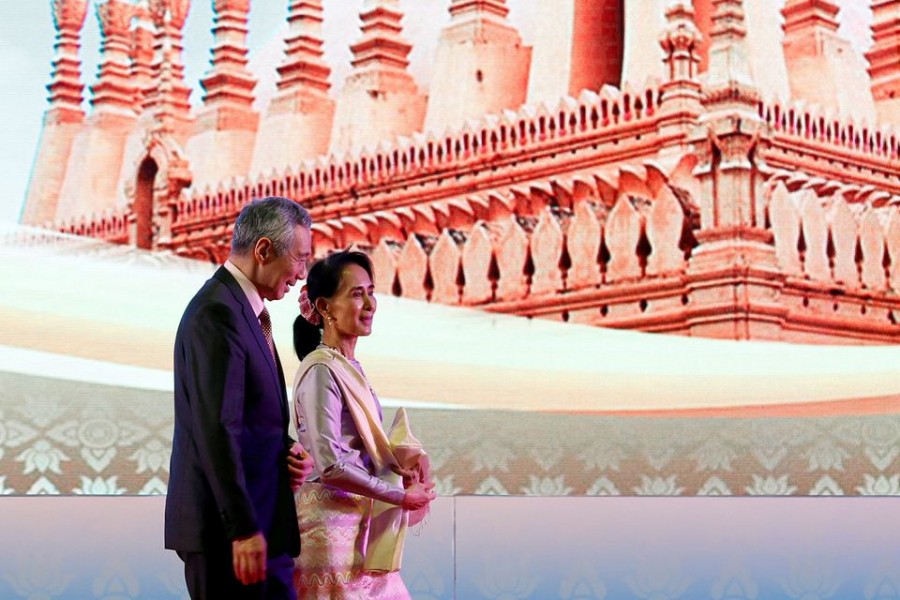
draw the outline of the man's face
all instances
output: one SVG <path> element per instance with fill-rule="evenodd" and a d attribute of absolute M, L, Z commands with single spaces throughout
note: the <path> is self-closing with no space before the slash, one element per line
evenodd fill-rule
<path fill-rule="evenodd" d="M 295 229 L 294 242 L 285 254 L 279 256 L 274 254 L 267 258 L 259 271 L 260 281 L 254 282 L 263 298 L 270 301 L 279 300 L 285 296 L 292 286 L 307 276 L 307 265 L 311 255 L 311 234 L 309 228 L 297 225 Z"/>

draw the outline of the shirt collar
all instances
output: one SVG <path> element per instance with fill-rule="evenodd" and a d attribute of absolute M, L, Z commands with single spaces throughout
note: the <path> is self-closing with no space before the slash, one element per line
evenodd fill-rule
<path fill-rule="evenodd" d="M 228 259 L 223 266 L 227 270 L 234 276 L 247 298 L 255 314 L 258 318 L 265 306 L 263 300 L 255 286 L 237 266 Z"/>

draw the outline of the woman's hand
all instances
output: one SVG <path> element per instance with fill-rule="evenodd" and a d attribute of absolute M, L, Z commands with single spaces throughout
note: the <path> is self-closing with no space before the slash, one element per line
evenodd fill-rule
<path fill-rule="evenodd" d="M 428 505 L 431 501 L 435 499 L 436 495 L 433 490 L 433 484 L 429 487 L 422 483 L 416 482 L 406 489 L 401 507 L 407 510 L 415 511 L 423 508 Z"/>
<path fill-rule="evenodd" d="M 311 456 L 305 450 L 301 444 L 294 442 L 288 454 L 287 461 L 292 490 L 297 491 L 302 484 L 314 469 L 314 464 Z"/>

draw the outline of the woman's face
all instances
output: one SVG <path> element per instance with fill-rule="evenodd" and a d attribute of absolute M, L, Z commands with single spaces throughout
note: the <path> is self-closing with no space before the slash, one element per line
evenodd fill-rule
<path fill-rule="evenodd" d="M 377 307 L 374 285 L 368 273 L 361 266 L 351 263 L 343 268 L 340 284 L 334 295 L 328 299 L 323 299 L 325 303 L 325 314 L 332 317 L 330 324 L 341 337 L 351 337 L 366 336 L 371 333 L 372 321 Z M 329 326 L 327 317 L 325 326 Z"/>

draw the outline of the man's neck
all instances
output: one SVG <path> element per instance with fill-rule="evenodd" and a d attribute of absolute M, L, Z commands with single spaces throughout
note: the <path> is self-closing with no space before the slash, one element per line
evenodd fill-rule
<path fill-rule="evenodd" d="M 256 273 L 257 263 L 253 260 L 252 256 L 246 255 L 238 255 L 231 253 L 227 259 L 234 265 L 256 286 L 255 282 L 257 278 L 257 271 Z"/>

